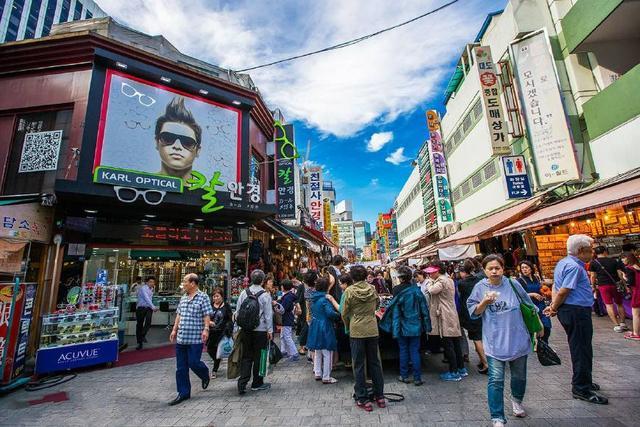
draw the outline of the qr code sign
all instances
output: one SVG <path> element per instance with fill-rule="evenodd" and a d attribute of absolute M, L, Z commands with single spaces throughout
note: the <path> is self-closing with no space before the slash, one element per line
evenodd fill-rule
<path fill-rule="evenodd" d="M 25 136 L 18 173 L 29 172 L 34 172 L 56 170 L 57 168 L 59 153 L 62 140 L 62 130 L 28 133 Z"/>

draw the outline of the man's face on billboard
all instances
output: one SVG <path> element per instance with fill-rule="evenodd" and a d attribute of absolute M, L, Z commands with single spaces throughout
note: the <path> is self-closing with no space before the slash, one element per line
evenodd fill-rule
<path fill-rule="evenodd" d="M 161 131 L 156 140 L 156 146 L 165 169 L 180 171 L 191 169 L 193 162 L 199 156 L 200 148 L 196 141 L 196 136 L 194 130 L 185 124 L 177 122 L 168 122 L 163 124 Z"/>

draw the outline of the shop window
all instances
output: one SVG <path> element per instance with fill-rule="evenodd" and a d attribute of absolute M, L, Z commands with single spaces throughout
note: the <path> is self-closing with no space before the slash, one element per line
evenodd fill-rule
<path fill-rule="evenodd" d="M 93 15 L 88 9 L 86 12 L 85 20 L 86 19 L 92 19 Z"/>
<path fill-rule="evenodd" d="M 73 18 L 73 20 L 80 20 L 82 15 L 82 7 L 83 9 L 82 3 L 78 2 L 76 2 Z"/>
<path fill-rule="evenodd" d="M 261 177 L 262 177 L 261 172 L 262 171 L 261 164 L 261 160 L 255 153 L 251 155 L 249 172 L 249 182 L 257 182 L 260 186 L 262 192 Z"/>
<path fill-rule="evenodd" d="M 72 110 L 50 111 L 16 115 L 16 127 L 12 143 L 3 194 L 18 194 L 41 193 L 46 173 L 55 173 L 62 165 L 62 154 L 67 150 L 71 126 Z M 27 134 L 62 130 L 62 136 L 61 141 L 50 134 L 46 135 L 40 135 L 25 144 Z M 19 172 L 22 160 L 23 172 Z M 52 167 L 56 169 L 47 171 L 43 170 Z M 57 165 L 52 164 L 58 159 Z"/>

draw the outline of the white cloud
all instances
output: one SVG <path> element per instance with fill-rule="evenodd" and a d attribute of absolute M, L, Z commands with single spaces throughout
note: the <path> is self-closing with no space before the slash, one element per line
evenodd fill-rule
<path fill-rule="evenodd" d="M 395 165 L 398 165 L 409 160 L 410 160 L 410 158 L 405 156 L 404 153 L 404 147 L 400 147 L 387 157 L 386 157 L 385 161 L 386 161 Z"/>
<path fill-rule="evenodd" d="M 473 37 L 485 17 L 500 1 L 473 0 L 458 3 L 436 14 L 353 46 L 279 65 L 248 72 L 271 107 L 280 107 L 289 120 L 299 120 L 322 133 L 343 137 L 355 135 L 369 125 L 391 122 L 400 115 L 423 105 L 435 92 L 439 84 L 452 72 L 451 63 Z M 303 2 L 296 0 L 280 0 L 274 10 L 271 2 L 206 0 L 97 0 L 101 7 L 118 20 L 136 29 L 153 35 L 162 34 L 181 51 L 209 62 L 234 69 L 241 69 L 321 48 L 361 36 L 398 23 L 442 5 L 442 0 L 378 0 Z"/>
<path fill-rule="evenodd" d="M 377 178 L 372 178 L 369 184 L 370 187 L 377 187 L 379 183 L 379 179 Z"/>
<path fill-rule="evenodd" d="M 367 151 L 372 152 L 376 152 L 380 150 L 388 143 L 393 140 L 393 132 L 379 132 L 381 133 L 376 133 L 372 135 L 367 144 Z"/>

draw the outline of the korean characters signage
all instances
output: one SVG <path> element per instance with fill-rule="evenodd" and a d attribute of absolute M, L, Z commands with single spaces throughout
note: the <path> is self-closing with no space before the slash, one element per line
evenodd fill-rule
<path fill-rule="evenodd" d="M 325 234 L 329 234 L 330 235 L 332 231 L 331 212 L 331 206 L 330 201 L 327 197 L 323 199 L 324 222 L 324 230 Z"/>
<path fill-rule="evenodd" d="M 322 177 L 322 168 L 317 166 L 315 167 L 310 167 L 308 174 L 307 201 L 307 207 L 311 216 L 319 227 L 319 231 L 324 229 L 324 214 L 323 203 L 322 184 L 323 186 Z"/>
<path fill-rule="evenodd" d="M 294 133 L 294 129 L 292 125 L 283 125 L 277 121 L 274 126 L 275 130 L 276 168 L 276 180 L 277 190 L 276 195 L 277 213 L 278 219 L 296 219 L 296 190 L 295 186 L 296 162 L 297 153 L 295 145 Z"/>
<path fill-rule="evenodd" d="M 535 160 L 539 184 L 543 186 L 580 179 L 573 142 L 564 109 L 552 56 L 545 31 L 540 31 L 511 45 L 511 54 L 515 64 L 516 74 L 530 141 Z"/>
<path fill-rule="evenodd" d="M 433 195 L 437 212 L 438 225 L 441 226 L 453 222 L 453 210 L 451 205 L 447 166 L 443 147 L 439 116 L 436 110 L 429 110 L 427 113 L 427 121 L 430 138 L 428 142 L 429 155 L 431 166 L 431 180 L 433 187 Z"/>
<path fill-rule="evenodd" d="M 480 82 L 480 88 L 481 96 L 485 117 L 488 123 L 491 138 L 492 154 L 495 156 L 511 154 L 510 145 L 508 139 L 508 132 L 507 125 L 504 118 L 501 98 L 499 92 L 500 85 L 499 83 L 495 65 L 492 60 L 491 51 L 488 46 L 474 47 L 474 49 Z"/>
<path fill-rule="evenodd" d="M 11 313 L 12 307 L 13 294 L 15 289 L 15 283 L 4 283 L 0 285 L 0 361 L 4 356 L 5 360 L 4 370 L 0 374 L 0 383 L 5 383 L 10 381 L 17 373 L 21 372 L 24 365 L 24 359 L 26 352 L 26 341 L 30 323 L 33 304 L 33 299 L 35 295 L 35 289 L 34 285 L 30 285 L 20 284 L 17 288 L 18 290 L 13 308 L 13 322 L 9 325 L 9 318 Z M 26 331 L 22 328 L 26 326 Z"/>
<path fill-rule="evenodd" d="M 0 238 L 3 237 L 14 239 L 34 241 L 45 243 L 49 242 L 51 238 L 51 230 L 53 223 L 53 212 L 50 208 L 42 206 L 38 203 L 28 203 L 15 205 L 3 206 L 0 212 Z"/>
<path fill-rule="evenodd" d="M 233 235 L 231 230 L 223 229 L 214 229 L 191 227 L 179 227 L 157 226 L 147 225 L 140 228 L 139 238 L 144 240 L 161 241 L 168 241 L 176 243 L 201 244 L 231 243 L 233 239 Z"/>

